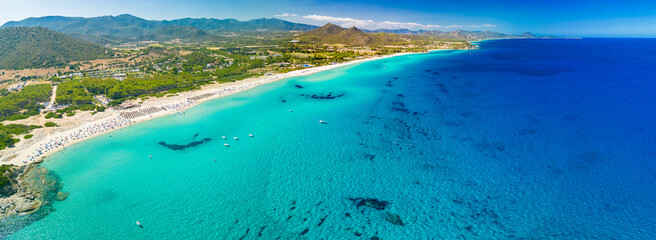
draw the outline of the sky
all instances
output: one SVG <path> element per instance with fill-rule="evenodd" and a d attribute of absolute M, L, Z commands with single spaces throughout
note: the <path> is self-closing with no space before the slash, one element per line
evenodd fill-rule
<path fill-rule="evenodd" d="M 448 0 L 417 1 L 407 0 L 354 0 L 350 1 L 336 0 L 299 0 L 295 1 L 285 0 L 267 1 L 241 0 L 67 0 L 0 0 L 0 24 L 32 17 L 49 16 L 76 16 L 89 17 L 111 15 L 130 14 L 150 20 L 170 20 L 179 18 L 194 17 L 247 20 L 264 17 L 285 19 L 289 21 L 320 25 L 330 22 L 346 27 L 354 26 L 365 29 L 397 29 L 401 28 L 450 31 L 459 29 L 474 30 L 485 30 L 517 34 L 530 31 L 537 34 L 548 35 L 594 37 L 656 37 L 656 0 L 625 0 L 621 1 L 599 0 L 495 0 L 470 0 L 466 1 Z"/>

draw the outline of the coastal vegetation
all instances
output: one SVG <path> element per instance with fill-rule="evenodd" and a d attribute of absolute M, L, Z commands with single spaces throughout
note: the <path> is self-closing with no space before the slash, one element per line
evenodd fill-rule
<path fill-rule="evenodd" d="M 16 92 L 9 93 L 4 96 L 0 97 L 0 118 L 3 120 L 15 120 L 22 119 L 39 114 L 40 109 L 43 108 L 43 104 L 49 100 L 52 90 L 51 86 L 48 84 L 39 84 L 37 85 L 33 85 L 25 86 L 20 92 L 14 93 Z"/>
<path fill-rule="evenodd" d="M 4 165 L 0 166 L 0 189 L 4 188 L 4 187 L 10 183 L 11 171 L 13 165 Z"/>
<path fill-rule="evenodd" d="M 94 100 L 92 96 L 86 91 L 82 82 L 78 80 L 69 80 L 58 84 L 56 95 L 56 100 L 57 104 L 70 105 L 83 105 L 92 103 Z"/>
<path fill-rule="evenodd" d="M 34 130 L 32 129 L 40 128 L 40 126 L 31 125 L 15 124 L 0 124 L 0 150 L 9 147 L 13 147 L 15 143 L 19 142 L 19 139 L 14 136 L 18 135 L 26 134 Z"/>

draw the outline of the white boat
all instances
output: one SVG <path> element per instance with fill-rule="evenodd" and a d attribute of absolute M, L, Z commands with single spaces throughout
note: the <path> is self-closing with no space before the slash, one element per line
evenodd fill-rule
<path fill-rule="evenodd" d="M 224 142 L 224 146 L 229 147 L 229 144 L 225 143 Z"/>
<path fill-rule="evenodd" d="M 254 137 L 253 134 L 249 134 L 250 137 Z"/>
<path fill-rule="evenodd" d="M 152 155 L 149 155 L 149 158 L 152 158 Z"/>
<path fill-rule="evenodd" d="M 222 136 L 223 139 L 227 139 L 227 137 L 226 136 Z"/>
<path fill-rule="evenodd" d="M 289 112 L 293 112 L 290 108 Z"/>
<path fill-rule="evenodd" d="M 236 137 L 233 137 L 234 140 L 240 140 Z"/>
<path fill-rule="evenodd" d="M 326 122 L 322 120 L 319 120 L 319 123 L 325 124 Z"/>
<path fill-rule="evenodd" d="M 136 221 L 136 223 L 138 226 L 143 228 L 143 227 L 139 221 Z"/>

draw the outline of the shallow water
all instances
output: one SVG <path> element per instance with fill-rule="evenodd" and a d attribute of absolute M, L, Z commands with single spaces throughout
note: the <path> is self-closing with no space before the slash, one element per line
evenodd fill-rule
<path fill-rule="evenodd" d="M 207 102 L 180 114 L 137 124 L 75 145 L 51 156 L 42 166 L 57 172 L 64 184 L 63 191 L 70 192 L 68 199 L 53 204 L 56 211 L 11 235 L 9 239 L 241 239 L 368 239 L 375 236 L 385 239 L 503 239 L 512 238 L 535 239 L 656 239 L 656 161 L 656 126 L 656 94 L 656 40 L 590 39 L 582 40 L 510 40 L 481 42 L 479 51 L 451 51 L 395 57 L 276 82 L 224 98 Z M 374 198 L 390 202 L 383 211 L 355 204 L 348 198 Z M 389 213 L 398 215 L 405 225 L 395 225 L 385 220 Z M 143 228 L 136 227 L 135 221 L 141 221 Z"/>

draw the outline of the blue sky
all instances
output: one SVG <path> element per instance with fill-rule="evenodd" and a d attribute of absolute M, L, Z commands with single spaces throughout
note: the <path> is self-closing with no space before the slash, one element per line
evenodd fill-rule
<path fill-rule="evenodd" d="M 540 34 L 554 34 L 564 36 L 596 36 L 605 37 L 620 36 L 643 37 L 656 37 L 656 1 L 636 0 L 613 1 L 571 0 L 536 1 L 524 0 L 491 1 L 487 0 L 449 1 L 436 0 L 432 1 L 368 0 L 344 1 L 340 0 L 326 1 L 307 0 L 297 1 L 280 0 L 274 1 L 237 0 L 228 1 L 194 0 L 22 0 L 0 0 L 0 23 L 13 20 L 20 20 L 28 17 L 55 15 L 87 17 L 128 13 L 148 19 L 172 19 L 188 17 L 231 18 L 242 20 L 264 17 L 274 17 L 296 22 L 308 23 L 318 25 L 331 22 L 347 27 L 353 25 L 363 28 L 390 28 L 431 29 L 449 31 L 458 29 L 487 30 L 511 33 L 520 33 L 528 31 Z"/>

